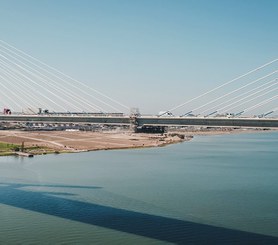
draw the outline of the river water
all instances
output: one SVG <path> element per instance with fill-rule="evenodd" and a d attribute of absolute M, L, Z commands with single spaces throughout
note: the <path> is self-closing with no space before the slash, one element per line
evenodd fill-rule
<path fill-rule="evenodd" d="M 32 158 L 0 157 L 0 244 L 156 244 L 172 243 L 179 244 L 278 244 L 278 132 L 196 137 L 191 141 L 159 148 L 105 151 L 71 154 L 36 156 Z"/>

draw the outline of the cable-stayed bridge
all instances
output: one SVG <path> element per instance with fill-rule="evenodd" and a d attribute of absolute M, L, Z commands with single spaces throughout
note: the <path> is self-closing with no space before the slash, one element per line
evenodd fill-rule
<path fill-rule="evenodd" d="M 5 42 L 0 39 L 0 105 L 4 112 L 0 116 L 0 122 L 34 122 L 63 123 L 109 124 L 143 126 L 183 126 L 188 125 L 211 126 L 278 127 L 278 119 L 272 116 L 278 111 L 277 101 L 278 97 L 277 58 L 220 85 L 169 109 L 164 110 L 154 116 L 142 116 L 137 113 L 129 114 L 130 107 L 126 105 L 44 63 L 24 52 Z"/>

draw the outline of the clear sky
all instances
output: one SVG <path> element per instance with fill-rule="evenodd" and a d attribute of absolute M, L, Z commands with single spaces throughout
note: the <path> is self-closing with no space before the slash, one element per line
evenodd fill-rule
<path fill-rule="evenodd" d="M 0 0 L 0 31 L 1 39 L 7 42 L 83 82 L 132 107 L 139 107 L 143 113 L 156 113 L 163 110 L 169 109 L 254 68 L 278 57 L 278 0 L 272 0 Z"/>

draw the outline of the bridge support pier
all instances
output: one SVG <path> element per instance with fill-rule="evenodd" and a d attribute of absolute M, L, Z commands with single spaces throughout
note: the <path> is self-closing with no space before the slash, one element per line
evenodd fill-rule
<path fill-rule="evenodd" d="M 138 122 L 138 118 L 135 116 L 131 116 L 130 119 L 130 128 L 132 132 L 137 133 L 165 133 L 167 129 L 167 127 L 165 126 L 140 126 Z"/>
<path fill-rule="evenodd" d="M 130 130 L 135 133 L 137 132 L 138 124 L 139 126 L 138 121 L 136 116 L 135 116 L 130 116 Z"/>
<path fill-rule="evenodd" d="M 138 126 L 136 129 L 136 133 L 140 133 L 161 134 L 165 133 L 167 131 L 167 127 L 165 126 Z"/>

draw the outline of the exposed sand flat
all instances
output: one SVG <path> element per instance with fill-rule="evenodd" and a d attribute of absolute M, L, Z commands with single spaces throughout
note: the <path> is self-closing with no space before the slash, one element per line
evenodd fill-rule
<path fill-rule="evenodd" d="M 182 139 L 176 136 L 171 136 L 167 137 L 162 135 L 154 134 L 134 134 L 126 132 L 99 132 L 65 131 L 42 131 L 38 132 L 30 131 L 32 132 L 22 131 L 6 130 L 4 131 L 0 131 L 0 141 L 8 143 L 19 144 L 23 142 L 25 146 L 45 146 L 58 151 L 64 150 L 73 151 L 89 151 L 96 150 L 117 149 L 128 148 L 151 147 L 160 146 L 171 143 L 181 142 L 187 139 Z"/>
<path fill-rule="evenodd" d="M 102 132 L 82 131 L 30 131 L 4 130 L 0 131 L 0 142 L 11 143 L 20 145 L 24 141 L 24 146 L 29 147 L 35 146 L 46 147 L 52 151 L 63 152 L 68 152 L 91 151 L 97 150 L 120 149 L 132 148 L 153 147 L 163 146 L 169 144 L 181 142 L 190 140 L 194 135 L 211 135 L 226 134 L 248 132 L 259 132 L 256 130 L 236 129 L 238 130 L 227 128 L 225 129 L 201 130 L 169 132 L 169 133 L 163 135 L 159 134 L 151 134 L 133 133 L 126 131 L 106 131 Z M 31 153 L 37 154 L 41 153 L 40 151 Z"/>

